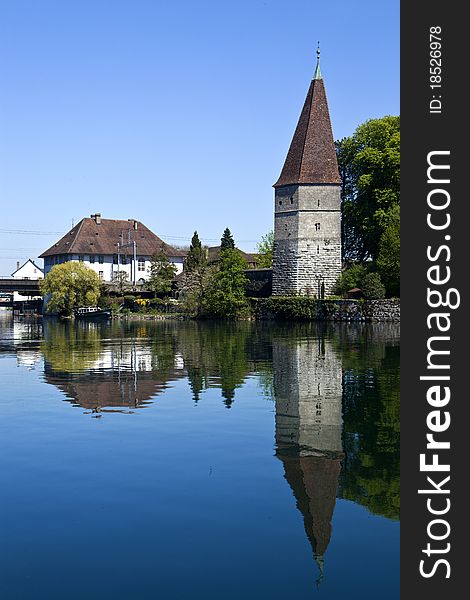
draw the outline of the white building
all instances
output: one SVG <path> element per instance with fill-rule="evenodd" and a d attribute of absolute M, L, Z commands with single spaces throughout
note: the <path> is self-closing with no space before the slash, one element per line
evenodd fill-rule
<path fill-rule="evenodd" d="M 44 271 L 29 258 L 21 267 L 19 262 L 17 262 L 17 268 L 11 275 L 12 278 L 17 279 L 36 280 L 44 278 Z M 16 291 L 14 291 L 13 296 L 13 301 L 22 301 L 27 300 L 38 299 L 42 296 L 33 296 L 23 295 Z"/>
<path fill-rule="evenodd" d="M 73 260 L 82 262 L 97 273 L 102 280 L 109 282 L 114 280 L 118 273 L 127 273 L 127 280 L 132 283 L 144 283 L 149 277 L 149 270 L 152 256 L 156 253 L 163 252 L 176 268 L 176 274 L 182 272 L 183 268 L 184 252 L 174 248 L 164 242 L 143 224 L 135 219 L 122 220 L 103 219 L 98 212 L 89 218 L 84 218 L 54 245 L 40 255 L 44 260 L 44 272 L 46 276 L 54 265 Z"/>

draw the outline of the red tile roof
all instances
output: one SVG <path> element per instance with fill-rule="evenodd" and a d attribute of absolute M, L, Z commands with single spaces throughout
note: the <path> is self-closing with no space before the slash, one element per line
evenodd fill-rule
<path fill-rule="evenodd" d="M 40 258 L 61 254 L 100 254 L 104 255 L 117 254 L 119 241 L 121 254 L 130 241 L 130 247 L 126 247 L 128 254 L 132 253 L 133 242 L 136 241 L 136 250 L 138 255 L 151 256 L 162 249 L 170 257 L 184 257 L 185 253 L 167 244 L 140 222 L 135 220 L 123 220 L 103 219 L 94 217 L 90 218 L 84 218 L 54 245 L 41 254 Z"/>
<path fill-rule="evenodd" d="M 324 84 L 322 79 L 313 79 L 310 85 L 304 105 L 289 149 L 281 174 L 274 187 L 299 184 L 341 184 L 339 175 L 336 155 Z"/>

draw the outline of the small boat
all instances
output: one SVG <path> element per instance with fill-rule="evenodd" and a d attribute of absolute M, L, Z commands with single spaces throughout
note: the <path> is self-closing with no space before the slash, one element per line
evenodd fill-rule
<path fill-rule="evenodd" d="M 75 317 L 78 319 L 109 319 L 111 316 L 111 312 L 100 308 L 95 306 L 90 307 L 82 307 L 78 308 L 75 312 Z"/>

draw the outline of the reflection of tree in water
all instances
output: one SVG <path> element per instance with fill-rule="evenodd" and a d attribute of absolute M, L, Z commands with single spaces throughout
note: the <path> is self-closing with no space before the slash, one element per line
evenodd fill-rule
<path fill-rule="evenodd" d="M 198 402 L 207 388 L 219 388 L 225 405 L 231 407 L 237 392 L 249 375 L 256 375 L 267 398 L 276 400 L 276 437 L 279 457 L 283 462 L 299 505 L 307 505 L 297 495 L 300 484 L 294 483 L 295 473 L 303 472 L 303 481 L 323 478 L 325 490 L 335 486 L 319 473 L 335 473 L 337 468 L 321 469 L 319 463 L 327 450 L 336 449 L 341 432 L 341 402 L 328 403 L 327 396 L 343 399 L 342 435 L 345 454 L 340 482 L 339 495 L 364 505 L 377 514 L 397 519 L 399 506 L 399 386 L 398 363 L 399 325 L 339 325 L 312 323 L 278 324 L 273 323 L 155 322 L 115 321 L 108 325 L 62 323 L 48 319 L 44 327 L 44 340 L 41 346 L 45 358 L 46 379 L 62 389 L 80 405 L 90 407 L 97 404 L 119 407 L 143 406 L 164 390 L 175 379 L 187 377 L 194 401 Z M 290 448 L 289 461 L 281 450 L 281 441 Z M 322 418 L 321 429 L 315 419 Z M 326 410 L 335 406 L 337 412 Z"/>
<path fill-rule="evenodd" d="M 337 340 L 338 347 L 341 351 L 343 366 L 343 404 L 344 426 L 343 436 L 346 454 L 340 488 L 340 495 L 366 506 L 371 512 L 393 519 L 399 519 L 400 482 L 399 471 L 400 400 L 399 395 L 399 326 L 380 324 L 372 326 L 359 326 L 355 328 L 341 328 Z"/>
<path fill-rule="evenodd" d="M 208 323 L 190 322 L 177 329 L 178 335 L 178 346 L 184 359 L 190 387 L 193 393 L 193 400 L 198 403 L 202 391 L 212 387 L 219 387 L 226 406 L 230 409 L 235 396 L 235 390 L 243 385 L 246 378 L 253 370 L 253 362 L 250 358 L 252 354 L 250 343 L 252 336 L 252 327 L 250 323 Z"/>
<path fill-rule="evenodd" d="M 63 322 L 56 319 L 44 319 L 44 336 L 40 347 L 45 359 L 55 371 L 65 372 L 82 373 L 92 366 L 99 358 L 102 348 L 99 325 L 95 323 L 79 323 Z"/>

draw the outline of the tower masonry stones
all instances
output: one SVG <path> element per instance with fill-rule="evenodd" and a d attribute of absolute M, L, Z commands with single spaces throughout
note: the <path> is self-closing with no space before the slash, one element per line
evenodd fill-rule
<path fill-rule="evenodd" d="M 335 284 L 341 272 L 341 233 L 340 202 L 341 180 L 339 175 L 336 155 L 324 84 L 320 69 L 319 50 L 317 65 L 279 180 L 275 183 L 275 210 L 273 276 L 273 295 L 315 295 L 319 297 L 333 293 Z"/>

